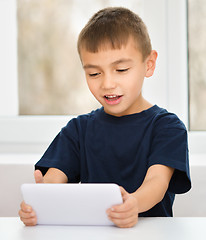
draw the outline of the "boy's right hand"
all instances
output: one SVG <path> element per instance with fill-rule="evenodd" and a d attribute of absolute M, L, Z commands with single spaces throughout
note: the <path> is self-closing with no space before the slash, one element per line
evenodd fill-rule
<path fill-rule="evenodd" d="M 32 208 L 32 207 L 28 205 L 23 201 L 20 206 L 21 208 L 19 212 L 19 215 L 22 222 L 27 226 L 33 226 L 37 224 L 37 219 L 36 214 Z M 43 175 L 42 175 L 41 171 L 37 170 L 34 173 L 35 182 L 38 183 L 44 183 Z"/>

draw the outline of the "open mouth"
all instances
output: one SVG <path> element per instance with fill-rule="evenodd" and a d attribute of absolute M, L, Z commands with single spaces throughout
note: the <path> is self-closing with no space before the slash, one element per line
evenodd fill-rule
<path fill-rule="evenodd" d="M 119 98 L 123 96 L 121 95 L 105 95 L 104 97 L 109 101 L 115 101 L 119 99 Z"/>
<path fill-rule="evenodd" d="M 105 100 L 107 104 L 112 105 L 116 105 L 120 103 L 123 96 L 124 95 L 104 95 Z"/>

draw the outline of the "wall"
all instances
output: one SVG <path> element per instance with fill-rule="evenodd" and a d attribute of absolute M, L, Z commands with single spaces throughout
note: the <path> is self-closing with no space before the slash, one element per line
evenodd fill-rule
<path fill-rule="evenodd" d="M 0 157 L 0 197 L 1 195 L 0 204 L 0 217 L 8 217 L 17 216 L 20 204 L 22 200 L 21 192 L 20 191 L 20 187 L 22 183 L 30 183 L 34 182 L 33 176 L 34 164 L 38 159 L 40 157 L 37 155 L 27 155 L 13 154 L 9 155 L 5 154 L 1 154 Z"/>
<path fill-rule="evenodd" d="M 204 154 L 196 154 L 190 156 L 190 167 L 192 183 L 192 188 L 189 192 L 185 194 L 177 195 L 176 198 L 174 206 L 174 215 L 178 217 L 206 217 L 206 203 L 205 205 L 206 197 L 206 179 L 205 175 L 206 171 L 206 155 Z"/>

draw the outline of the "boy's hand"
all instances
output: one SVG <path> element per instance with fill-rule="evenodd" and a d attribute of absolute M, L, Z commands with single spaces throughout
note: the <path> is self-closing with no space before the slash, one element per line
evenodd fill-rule
<path fill-rule="evenodd" d="M 27 226 L 33 226 L 37 224 L 37 218 L 35 213 L 31 206 L 28 205 L 23 201 L 20 206 L 22 208 L 19 211 L 19 215 L 22 222 Z"/>
<path fill-rule="evenodd" d="M 22 222 L 27 226 L 33 226 L 37 224 L 37 219 L 36 215 L 31 206 L 28 205 L 23 201 L 20 206 L 21 208 L 19 212 L 19 215 Z M 44 183 L 43 175 L 42 175 L 41 171 L 37 170 L 34 173 L 35 182 L 38 183 Z"/>
<path fill-rule="evenodd" d="M 109 219 L 117 226 L 121 228 L 126 228 L 133 227 L 138 221 L 138 205 L 137 200 L 133 195 L 126 192 L 124 188 L 120 187 L 121 192 L 123 200 L 123 204 L 118 205 L 114 206 L 110 209 L 107 210 L 107 214 Z"/>
<path fill-rule="evenodd" d="M 44 183 L 44 179 L 42 174 L 40 170 L 35 170 L 34 173 L 35 182 L 38 183 Z"/>

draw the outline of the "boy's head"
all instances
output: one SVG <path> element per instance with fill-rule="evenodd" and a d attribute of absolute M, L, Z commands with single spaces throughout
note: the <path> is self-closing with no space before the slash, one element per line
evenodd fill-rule
<path fill-rule="evenodd" d="M 96 13 L 90 20 L 80 33 L 78 41 L 78 49 L 89 89 L 96 99 L 102 104 L 105 112 L 118 117 L 135 113 L 145 110 L 151 106 L 142 96 L 141 92 L 143 83 L 145 77 L 151 77 L 154 71 L 157 55 L 156 51 L 151 49 L 151 44 L 146 27 L 140 18 L 129 10 L 124 8 L 106 8 Z"/>
<path fill-rule="evenodd" d="M 150 39 L 148 34 L 147 29 L 144 23 L 140 17 L 128 9 L 120 7 L 109 7 L 111 8 L 106 8 L 99 11 L 93 16 L 82 30 L 79 35 L 78 44 L 78 51 L 81 57 L 81 50 L 84 49 L 88 51 L 93 53 L 97 52 L 101 49 L 103 49 L 107 46 L 111 46 L 111 49 L 119 49 L 127 44 L 128 40 L 132 37 L 138 49 L 142 55 L 143 62 L 151 52 L 152 49 Z"/>

